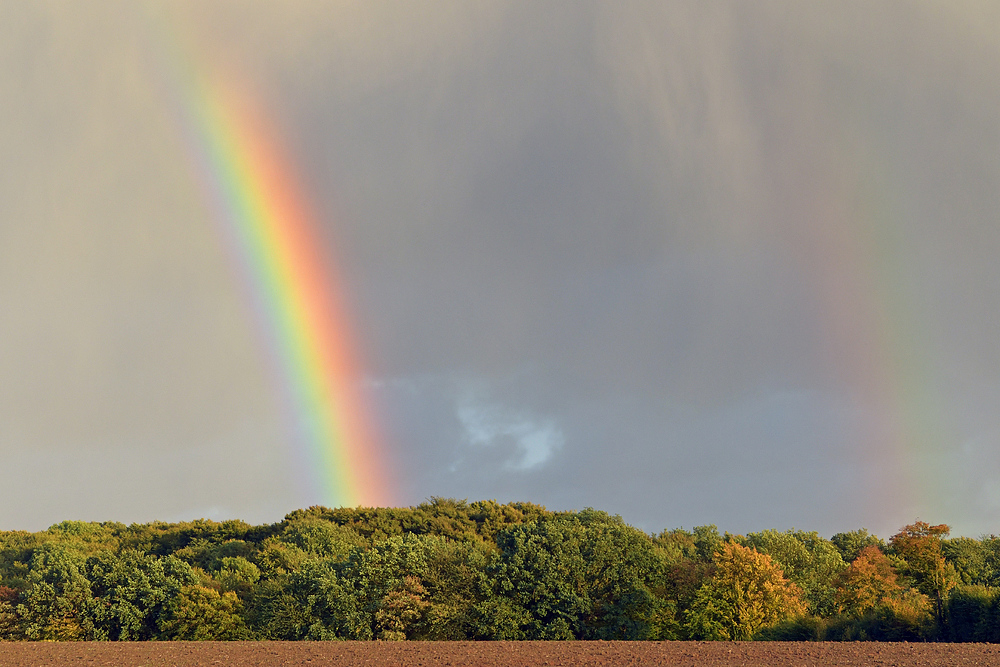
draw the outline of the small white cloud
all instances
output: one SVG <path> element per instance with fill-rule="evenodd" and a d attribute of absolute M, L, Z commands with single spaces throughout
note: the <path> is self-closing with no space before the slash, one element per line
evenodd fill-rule
<path fill-rule="evenodd" d="M 516 459 L 507 460 L 504 465 L 505 469 L 522 471 L 535 469 L 543 465 L 564 444 L 565 438 L 561 429 L 552 419 L 540 419 L 493 404 L 483 403 L 467 398 L 457 406 L 457 416 L 465 431 L 466 442 L 474 446 L 493 446 L 499 439 L 512 438 L 516 443 L 519 455 Z"/>
<path fill-rule="evenodd" d="M 520 445 L 523 451 L 523 458 L 515 467 L 519 469 L 530 469 L 541 465 L 549 459 L 557 449 L 561 448 L 564 442 L 564 436 L 561 430 L 550 421 L 540 425 L 532 423 L 520 438 Z"/>
<path fill-rule="evenodd" d="M 457 415 L 465 430 L 465 435 L 468 442 L 474 445 L 488 445 L 502 432 L 496 412 L 496 408 L 492 406 L 473 405 L 469 402 L 459 406 L 457 410 Z"/>

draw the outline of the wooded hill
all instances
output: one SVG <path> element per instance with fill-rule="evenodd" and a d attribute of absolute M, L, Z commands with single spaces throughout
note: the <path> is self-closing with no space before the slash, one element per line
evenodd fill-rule
<path fill-rule="evenodd" d="M 948 539 L 948 526 L 915 522 L 884 541 L 862 529 L 825 538 L 815 532 L 770 530 L 742 535 L 720 534 L 714 525 L 649 535 L 601 511 L 552 512 L 531 503 L 468 502 L 437 498 L 413 508 L 309 509 L 295 511 L 273 525 L 252 526 L 241 521 L 132 524 L 65 521 L 41 532 L 0 531 L 0 640 L 335 639 L 727 639 L 1000 641 L 1000 537 Z"/>

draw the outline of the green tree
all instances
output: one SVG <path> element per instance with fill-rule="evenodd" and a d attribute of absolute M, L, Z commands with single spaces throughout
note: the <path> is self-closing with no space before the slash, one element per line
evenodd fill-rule
<path fill-rule="evenodd" d="M 498 536 L 499 551 L 489 571 L 494 586 L 493 595 L 509 600 L 505 605 L 490 601 L 485 607 L 502 614 L 505 619 L 528 619 L 517 631 L 504 624 L 507 634 L 533 639 L 641 639 L 649 636 L 658 619 L 659 603 L 650 589 L 665 566 L 647 535 L 602 512 L 587 510 L 575 516 L 552 517 L 504 530 Z"/>
<path fill-rule="evenodd" d="M 260 639 L 290 641 L 304 639 L 317 620 L 313 606 L 319 603 L 319 599 L 311 596 L 325 596 L 325 585 L 330 581 L 324 575 L 334 576 L 326 567 L 315 573 L 320 565 L 316 560 L 305 561 L 301 568 L 292 573 L 278 575 L 260 582 L 255 588 L 253 598 L 247 603 L 245 616 L 254 636 Z"/>
<path fill-rule="evenodd" d="M 821 537 L 817 533 L 791 530 L 784 532 L 767 530 L 748 534 L 742 541 L 745 545 L 770 556 L 782 569 L 785 576 L 803 589 L 810 613 L 826 617 L 833 615 L 836 611 L 834 578 L 847 567 L 838 550 L 832 542 Z"/>
<path fill-rule="evenodd" d="M 425 603 L 427 593 L 423 583 L 433 553 L 445 540 L 433 536 L 409 534 L 387 538 L 368 549 L 357 548 L 343 561 L 332 558 L 307 560 L 298 570 L 287 575 L 281 588 L 264 588 L 257 600 L 264 617 L 271 618 L 263 634 L 274 638 L 345 639 L 367 640 L 376 639 L 385 631 L 384 638 L 399 638 L 399 632 L 409 639 L 417 636 L 425 624 L 424 613 L 429 610 L 429 605 L 417 604 L 408 607 L 404 604 L 415 597 Z M 410 613 L 413 608 L 421 611 L 417 617 Z M 396 612 L 402 614 L 397 619 L 391 616 Z"/>
<path fill-rule="evenodd" d="M 31 557 L 26 589 L 21 596 L 21 601 L 17 606 L 17 613 L 25 640 L 54 640 L 58 641 L 96 639 L 101 638 L 85 612 L 92 600 L 91 584 L 84 573 L 85 557 L 81 552 L 65 544 L 53 542 L 43 544 L 34 551 Z"/>
<path fill-rule="evenodd" d="M 220 563 L 219 569 L 215 574 L 215 578 L 219 583 L 224 591 L 236 593 L 242 599 L 246 599 L 251 596 L 254 587 L 260 579 L 261 575 L 259 568 L 253 563 L 242 557 L 224 557 Z"/>
<path fill-rule="evenodd" d="M 369 541 L 350 528 L 312 517 L 307 517 L 294 521 L 287 521 L 285 527 L 278 536 L 281 541 L 295 546 L 307 553 L 318 556 L 344 559 L 356 548 L 369 546 Z"/>
<path fill-rule="evenodd" d="M 264 578 L 278 577 L 298 570 L 307 560 L 315 559 L 315 555 L 311 555 L 297 546 L 282 541 L 273 536 L 264 540 L 260 545 L 252 561 L 258 568 Z"/>
<path fill-rule="evenodd" d="M 658 636 L 654 626 L 660 622 L 664 607 L 652 592 L 662 580 L 666 564 L 648 535 L 626 524 L 618 517 L 612 517 L 602 512 L 588 510 L 578 515 L 583 527 L 582 553 L 587 566 L 585 578 L 592 606 L 583 623 L 583 639 L 644 639 Z"/>
<path fill-rule="evenodd" d="M 830 540 L 840 553 L 845 563 L 849 563 L 856 559 L 863 549 L 870 546 L 877 547 L 881 552 L 886 553 L 887 547 L 883 540 L 874 535 L 870 534 L 867 529 L 862 528 L 857 530 L 834 534 Z"/>
<path fill-rule="evenodd" d="M 708 563 L 713 561 L 715 554 L 726 540 L 719 532 L 715 525 L 696 526 L 691 532 L 681 529 L 665 530 L 653 539 L 653 543 L 661 549 L 671 564 L 687 560 Z"/>
<path fill-rule="evenodd" d="M 200 585 L 185 585 L 166 604 L 158 622 L 161 637 L 165 639 L 180 640 L 213 640 L 217 641 L 250 639 L 251 635 L 241 615 L 242 604 L 234 592 L 221 593 L 213 588 Z"/>
<path fill-rule="evenodd" d="M 942 553 L 946 561 L 955 569 L 959 582 L 967 586 L 991 586 L 997 578 L 996 563 L 988 539 L 982 541 L 964 537 L 942 540 Z"/>
<path fill-rule="evenodd" d="M 948 631 L 948 640 L 954 642 L 996 642 L 1000 637 L 1000 628 L 993 613 L 997 604 L 998 591 L 979 585 L 960 585 L 951 591 L 946 604 L 946 611 Z"/>
<path fill-rule="evenodd" d="M 714 554 L 730 536 L 722 536 L 715 525 L 697 526 L 691 531 L 676 529 L 662 532 L 653 539 L 654 547 L 666 569 L 651 588 L 658 602 L 653 622 L 657 629 L 650 635 L 660 639 L 678 639 L 687 638 L 681 621 L 693 603 L 700 587 L 709 580 L 715 571 Z"/>
<path fill-rule="evenodd" d="M 489 574 L 494 583 L 496 596 L 509 599 L 509 605 L 491 605 L 491 608 L 501 611 L 509 618 L 528 619 L 527 623 L 515 632 L 529 639 L 572 639 L 581 633 L 581 619 L 591 606 L 585 591 L 584 571 L 586 567 L 580 545 L 580 526 L 562 519 L 545 519 L 532 524 L 512 527 L 498 534 L 497 541 L 500 551 L 490 568 Z"/>
<path fill-rule="evenodd" d="M 87 571 L 95 600 L 87 606 L 87 615 L 93 624 L 100 638 L 115 640 L 146 640 L 155 638 L 159 632 L 158 621 L 166 603 L 179 593 L 183 586 L 195 584 L 197 579 L 193 570 L 188 564 L 173 556 L 160 558 L 133 550 L 125 550 L 119 553 L 101 551 L 87 560 Z"/>
<path fill-rule="evenodd" d="M 487 578 L 486 567 L 496 550 L 493 545 L 478 540 L 457 542 L 448 540 L 438 540 L 430 544 L 426 564 L 421 575 L 421 584 L 426 591 L 426 599 L 429 603 L 412 638 L 434 640 L 465 639 L 474 635 L 474 626 L 478 617 L 474 607 L 489 596 L 490 583 Z"/>

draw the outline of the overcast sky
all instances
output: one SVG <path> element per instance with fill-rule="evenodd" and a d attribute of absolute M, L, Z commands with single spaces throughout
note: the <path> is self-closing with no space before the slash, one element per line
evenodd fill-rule
<path fill-rule="evenodd" d="M 886 537 L 919 517 L 969 536 L 1000 532 L 1000 9 L 993 2 L 697 2 L 137 3 L 6 2 L 0 10 L 0 451 L 4 466 L 0 529 L 40 529 L 63 519 L 135 521 L 238 518 L 262 523 L 321 500 L 309 485 L 240 282 L 187 154 L 176 117 L 184 103 L 164 80 L 163 59 L 179 54 L 203 67 L 239 71 L 279 127 L 343 275 L 366 365 L 359 383 L 385 437 L 396 503 L 410 506 L 433 496 L 537 502 L 553 509 L 603 508 L 648 531 L 713 523 L 731 532 L 794 527 L 830 534 L 864 526 Z"/>

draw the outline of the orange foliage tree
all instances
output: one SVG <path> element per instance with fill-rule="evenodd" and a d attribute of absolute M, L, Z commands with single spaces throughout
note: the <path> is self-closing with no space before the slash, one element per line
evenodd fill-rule
<path fill-rule="evenodd" d="M 837 589 L 836 602 L 839 613 L 859 617 L 876 608 L 893 606 L 903 599 L 907 589 L 899 584 L 896 572 L 890 560 L 876 546 L 869 546 L 864 548 L 846 570 L 837 577 L 836 584 Z"/>

